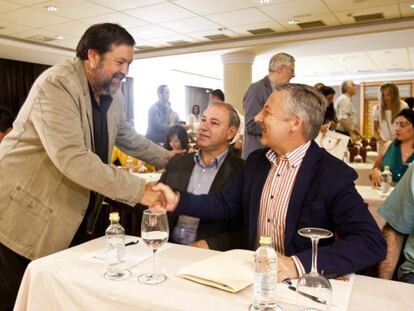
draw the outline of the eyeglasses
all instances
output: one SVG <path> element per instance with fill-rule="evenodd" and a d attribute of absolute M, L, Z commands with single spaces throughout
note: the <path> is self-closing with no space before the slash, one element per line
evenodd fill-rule
<path fill-rule="evenodd" d="M 403 128 L 411 124 L 410 122 L 406 121 L 399 121 L 401 122 L 396 121 L 393 123 L 394 127 L 395 127 L 399 126 L 397 127 Z"/>

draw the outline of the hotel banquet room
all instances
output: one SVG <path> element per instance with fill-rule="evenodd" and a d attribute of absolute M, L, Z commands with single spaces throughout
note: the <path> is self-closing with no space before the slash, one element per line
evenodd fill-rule
<path fill-rule="evenodd" d="M 0 311 L 77 310 L 377 310 L 414 310 L 414 179 L 410 165 L 414 158 L 414 0 L 0 0 Z M 188 147 L 167 151 L 173 138 L 151 139 L 150 129 L 165 126 L 163 112 L 168 113 L 166 126 L 184 129 Z M 209 226 L 226 224 L 214 238 L 229 239 L 230 246 L 216 247 L 200 234 L 208 220 Z M 227 160 L 242 164 L 239 170 L 226 175 L 226 183 L 215 184 Z M 212 145 L 202 145 L 217 136 L 225 147 L 214 154 Z M 245 157 L 248 139 L 261 140 Z M 222 90 L 226 99 L 213 99 L 217 90 Z M 191 191 L 191 187 L 207 187 L 205 192 Z M 190 172 L 182 163 L 190 158 Z M 181 179 L 177 185 L 169 183 L 171 179 Z M 171 187 L 155 184 L 160 180 Z M 203 158 L 212 154 L 211 163 Z M 189 124 L 190 114 L 197 120 Z M 180 188 L 187 175 L 189 182 Z M 333 114 L 327 122 L 329 108 Z M 122 155 L 114 160 L 115 151 Z"/>

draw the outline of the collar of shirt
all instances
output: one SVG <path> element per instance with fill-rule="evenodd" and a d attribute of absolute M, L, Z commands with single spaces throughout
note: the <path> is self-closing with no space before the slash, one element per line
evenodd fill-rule
<path fill-rule="evenodd" d="M 310 147 L 311 141 L 308 141 L 308 142 L 298 147 L 289 153 L 281 156 L 281 160 L 283 161 L 284 160 L 288 161 L 290 167 L 294 168 L 298 166 L 302 161 L 309 147 Z M 277 154 L 271 149 L 270 148 L 266 154 L 267 158 L 272 165 L 277 167 Z"/>
<path fill-rule="evenodd" d="M 214 166 L 216 168 L 220 167 L 228 153 L 228 147 L 224 152 L 219 155 L 212 161 L 210 165 L 205 165 L 202 160 L 200 152 L 201 152 L 201 150 L 196 152 L 194 155 L 194 160 L 195 164 L 203 168 L 210 168 Z"/>

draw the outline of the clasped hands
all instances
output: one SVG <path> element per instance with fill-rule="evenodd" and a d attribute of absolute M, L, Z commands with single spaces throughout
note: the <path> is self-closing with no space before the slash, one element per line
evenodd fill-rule
<path fill-rule="evenodd" d="M 164 209 L 168 212 L 171 212 L 175 210 L 178 204 L 179 200 L 179 193 L 175 192 L 168 186 L 162 183 L 155 184 L 151 183 L 147 183 L 145 187 L 143 195 L 140 201 L 141 204 L 149 207 L 150 208 L 160 208 Z"/>

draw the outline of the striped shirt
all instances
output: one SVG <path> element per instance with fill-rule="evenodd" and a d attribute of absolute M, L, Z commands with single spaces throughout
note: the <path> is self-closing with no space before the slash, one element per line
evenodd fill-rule
<path fill-rule="evenodd" d="M 285 247 L 286 217 L 292 192 L 296 177 L 303 159 L 311 143 L 310 141 L 287 154 L 280 157 L 279 163 L 277 163 L 277 155 L 273 150 L 269 150 L 266 155 L 271 164 L 271 168 L 268 174 L 261 197 L 258 224 L 258 235 L 268 235 L 272 237 L 272 243 L 277 253 L 285 254 Z M 300 276 L 304 273 L 302 265 L 297 257 L 292 256 Z"/>

